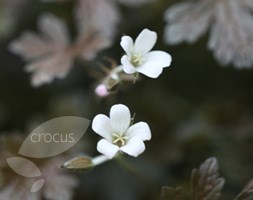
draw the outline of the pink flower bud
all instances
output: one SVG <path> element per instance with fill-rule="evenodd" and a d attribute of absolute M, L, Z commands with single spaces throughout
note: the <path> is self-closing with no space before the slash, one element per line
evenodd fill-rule
<path fill-rule="evenodd" d="M 105 84 L 100 84 L 95 88 L 95 92 L 97 96 L 101 97 L 105 97 L 109 95 L 109 92 L 106 87 Z"/>

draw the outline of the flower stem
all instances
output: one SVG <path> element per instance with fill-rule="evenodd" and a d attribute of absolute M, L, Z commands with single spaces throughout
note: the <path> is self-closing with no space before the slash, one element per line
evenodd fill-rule
<path fill-rule="evenodd" d="M 117 67 L 116 67 L 112 70 L 114 71 L 112 72 L 117 74 L 122 72 L 123 70 L 123 66 L 121 65 Z"/>
<path fill-rule="evenodd" d="M 99 165 L 105 162 L 110 160 L 110 159 L 103 155 L 101 155 L 94 157 L 92 160 L 92 164 L 95 166 Z"/>

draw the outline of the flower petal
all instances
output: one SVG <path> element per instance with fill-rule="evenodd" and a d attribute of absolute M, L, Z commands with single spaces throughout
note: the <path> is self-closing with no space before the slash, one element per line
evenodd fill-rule
<path fill-rule="evenodd" d="M 129 110 L 127 106 L 120 104 L 119 104 L 112 106 L 112 107 L 110 111 L 110 115 L 111 125 L 114 131 L 114 133 L 118 134 L 122 134 L 126 131 L 130 124 L 131 119 L 131 115 Z"/>
<path fill-rule="evenodd" d="M 162 73 L 163 69 L 163 68 L 158 65 L 157 67 L 157 62 L 151 61 L 153 62 L 147 62 L 142 65 L 135 70 L 138 71 L 138 72 L 143 74 L 151 78 L 156 78 Z"/>
<path fill-rule="evenodd" d="M 169 67 L 171 63 L 172 59 L 171 55 L 166 52 L 162 51 L 152 51 L 148 53 L 144 56 L 145 63 L 146 62 L 151 62 L 153 61 L 157 63 L 156 66 L 165 67 Z"/>
<path fill-rule="evenodd" d="M 151 50 L 155 44 L 157 39 L 157 35 L 156 32 L 152 31 L 151 31 L 148 29 L 144 29 L 138 36 L 136 40 L 135 39 L 134 50 L 135 53 L 139 53 L 143 54 L 143 55 Z"/>
<path fill-rule="evenodd" d="M 127 36 L 123 36 L 121 39 L 121 40 L 120 44 L 122 48 L 123 48 L 127 55 L 130 56 L 131 54 L 132 49 L 133 51 L 133 41 L 131 37 Z"/>
<path fill-rule="evenodd" d="M 123 71 L 128 74 L 132 74 L 136 72 L 136 68 L 130 63 L 129 58 L 127 55 L 124 55 L 121 59 L 121 63 L 123 66 Z"/>
<path fill-rule="evenodd" d="M 102 139 L 98 142 L 97 147 L 97 151 L 103 154 L 109 158 L 110 159 L 112 159 L 116 154 L 119 150 L 119 147 L 111 143 L 105 139 Z"/>
<path fill-rule="evenodd" d="M 134 137 L 132 138 L 128 141 L 126 145 L 121 147 L 120 150 L 126 153 L 131 156 L 136 157 L 142 153 L 144 152 L 145 148 L 144 142 L 139 138 L 138 137 Z"/>
<path fill-rule="evenodd" d="M 136 137 L 140 138 L 142 140 L 150 140 L 151 138 L 151 132 L 149 127 L 147 123 L 143 122 L 139 122 L 133 125 L 127 130 L 126 134 L 129 138 Z"/>
<path fill-rule="evenodd" d="M 97 114 L 93 120 L 92 124 L 92 128 L 96 133 L 110 141 L 112 140 L 111 133 L 112 135 L 112 129 L 110 121 L 110 119 L 106 116 L 102 114 L 99 114 L 98 116 Z"/>

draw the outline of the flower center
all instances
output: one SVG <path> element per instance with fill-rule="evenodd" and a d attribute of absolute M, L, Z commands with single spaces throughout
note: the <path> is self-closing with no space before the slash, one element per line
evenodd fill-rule
<path fill-rule="evenodd" d="M 131 61 L 130 61 L 133 66 L 137 67 L 143 64 L 143 56 L 140 54 L 132 54 Z"/>
<path fill-rule="evenodd" d="M 115 144 L 120 147 L 124 146 L 126 143 L 126 139 L 127 141 L 128 137 L 120 134 L 113 134 L 113 144 Z"/>

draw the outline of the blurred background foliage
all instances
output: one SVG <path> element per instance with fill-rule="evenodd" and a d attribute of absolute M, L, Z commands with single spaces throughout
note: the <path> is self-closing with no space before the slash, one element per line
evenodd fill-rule
<path fill-rule="evenodd" d="M 18 130 L 27 135 L 31 124 L 40 123 L 55 117 L 69 115 L 81 116 L 91 119 L 98 113 L 108 113 L 110 107 L 116 103 L 122 103 L 128 105 L 132 113 L 136 113 L 136 121 L 142 120 L 148 122 L 151 128 L 153 139 L 147 143 L 147 149 L 143 155 L 136 159 L 126 157 L 131 166 L 112 161 L 100 166 L 85 174 L 77 175 L 81 181 L 73 199 L 133 200 L 138 199 L 160 199 L 160 188 L 164 185 L 189 187 L 190 176 L 192 168 L 198 167 L 205 159 L 211 156 L 217 157 L 220 167 L 220 172 L 227 182 L 221 199 L 232 199 L 253 176 L 253 77 L 253 69 L 236 69 L 232 66 L 222 67 L 215 61 L 211 52 L 206 49 L 207 34 L 191 46 L 185 43 L 174 46 L 164 45 L 163 34 L 165 25 L 163 14 L 167 8 L 177 2 L 176 0 L 161 0 L 134 8 L 118 5 L 123 18 L 117 27 L 117 32 L 112 47 L 100 52 L 94 61 L 84 62 L 77 59 L 71 71 L 65 79 L 55 80 L 52 84 L 34 88 L 30 85 L 29 74 L 23 72 L 24 62 L 18 57 L 8 51 L 8 44 L 25 30 L 36 30 L 36 23 L 38 18 L 42 13 L 49 12 L 61 17 L 67 22 L 73 36 L 76 30 L 73 21 L 73 2 L 56 3 L 58 2 L 47 3 L 33 0 L 28 0 L 18 18 L 13 31 L 1 39 L 0 48 L 1 71 L 0 76 L 0 124 L 1 132 L 6 134 Z M 90 74 L 90 70 L 98 70 L 99 66 L 103 57 L 109 57 L 119 61 L 123 52 L 119 45 L 122 34 L 130 35 L 135 38 L 144 27 L 158 32 L 158 42 L 154 49 L 161 49 L 171 54 L 173 58 L 172 66 L 165 71 L 160 78 L 155 80 L 144 77 L 137 83 L 122 86 L 118 92 L 105 99 L 100 99 L 94 95 L 94 85 L 96 81 Z M 98 137 L 90 129 L 83 138 L 84 142 L 83 152 L 93 156 L 97 154 L 95 147 Z"/>

